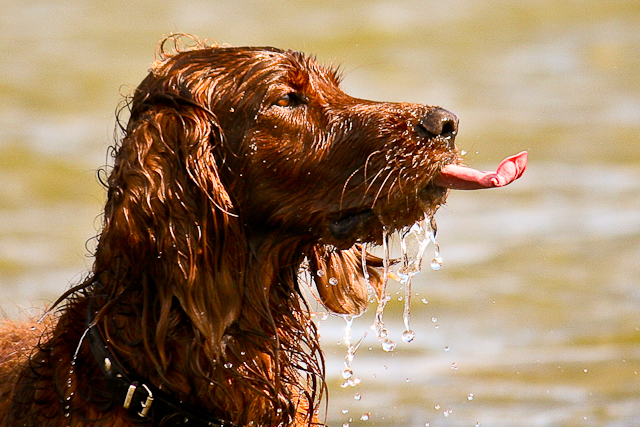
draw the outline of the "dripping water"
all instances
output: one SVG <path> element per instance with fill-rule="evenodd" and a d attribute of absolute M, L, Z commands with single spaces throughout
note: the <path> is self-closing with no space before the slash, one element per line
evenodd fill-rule
<path fill-rule="evenodd" d="M 434 257 L 431 263 L 432 269 L 438 270 L 442 263 L 440 256 L 439 246 L 435 237 L 435 226 L 432 226 L 433 218 L 426 218 L 402 230 L 400 234 L 401 242 L 402 263 L 395 275 L 401 283 L 405 285 L 405 292 L 403 318 L 405 329 L 402 335 L 403 342 L 411 342 L 415 337 L 415 332 L 411 331 L 410 324 L 411 286 L 413 276 L 420 272 L 422 268 L 422 262 L 429 243 L 432 243 L 434 247 Z"/>
<path fill-rule="evenodd" d="M 69 376 L 67 382 L 67 388 L 69 389 L 69 393 L 66 398 L 65 407 L 64 405 L 65 413 L 65 417 L 68 418 L 70 417 L 70 401 L 74 393 L 70 391 L 72 384 L 72 380 L 77 359 L 80 349 L 84 340 L 85 339 L 90 327 L 85 329 L 80 339 L 77 347 L 73 355 L 70 368 L 69 369 Z"/>
<path fill-rule="evenodd" d="M 376 337 L 380 341 L 382 349 L 385 351 L 390 352 L 394 350 L 396 346 L 395 342 L 389 339 L 387 330 L 384 327 L 383 315 L 386 304 L 390 299 L 390 295 L 387 294 L 386 289 L 390 272 L 390 260 L 389 237 L 389 232 L 385 229 L 382 236 L 383 246 L 383 273 L 381 290 L 376 311 L 374 323 L 372 327 L 376 333 Z"/>
<path fill-rule="evenodd" d="M 353 387 L 360 383 L 360 379 L 354 376 L 353 370 L 351 364 L 355 356 L 355 353 L 363 339 L 366 337 L 366 333 L 356 345 L 352 345 L 351 334 L 354 316 L 348 315 L 343 316 L 346 323 L 344 334 L 344 340 L 347 350 L 344 361 L 344 368 L 341 374 L 342 378 L 345 380 L 341 385 L 342 388 Z"/>
<path fill-rule="evenodd" d="M 370 284 L 369 277 L 370 279 L 369 273 L 367 267 L 367 259 L 366 254 L 367 256 L 366 244 L 362 242 L 361 251 L 361 260 L 363 276 L 368 285 Z"/>

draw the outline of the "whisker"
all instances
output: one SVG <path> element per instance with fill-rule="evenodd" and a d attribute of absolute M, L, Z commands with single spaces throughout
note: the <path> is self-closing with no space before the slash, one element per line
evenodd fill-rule
<path fill-rule="evenodd" d="M 363 167 L 359 167 L 353 172 L 345 182 L 341 193 L 340 202 L 340 209 L 344 208 L 343 207 L 343 203 L 346 190 L 348 185 L 351 180 L 359 171 L 363 169 Z M 365 175 L 366 177 L 366 172 Z"/>
<path fill-rule="evenodd" d="M 371 206 L 374 207 L 376 202 L 382 191 L 385 185 L 388 180 L 392 175 L 394 171 L 394 169 L 390 169 L 389 173 L 382 183 L 378 190 L 378 191 L 375 196 Z"/>
<path fill-rule="evenodd" d="M 391 199 L 391 195 L 393 191 L 394 186 L 400 181 L 398 177 L 396 177 L 390 185 L 387 194 L 387 201 L 388 203 Z"/>
<path fill-rule="evenodd" d="M 367 180 L 367 176 L 368 166 L 371 159 L 374 155 L 379 154 L 383 151 L 381 150 L 377 150 L 373 152 L 367 157 L 367 158 L 365 162 L 364 169 L 364 182 L 368 181 Z"/>
<path fill-rule="evenodd" d="M 367 186 L 363 195 L 362 201 L 364 201 L 364 200 L 371 189 L 376 180 L 382 175 L 382 173 L 386 171 L 391 169 L 387 166 L 379 171 L 376 175 Z"/>

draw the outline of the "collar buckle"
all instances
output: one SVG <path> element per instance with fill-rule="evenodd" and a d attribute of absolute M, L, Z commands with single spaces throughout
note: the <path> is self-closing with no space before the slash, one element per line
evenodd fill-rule
<path fill-rule="evenodd" d="M 138 413 L 139 416 L 146 419 L 154 399 L 153 394 L 149 387 L 145 383 L 139 384 L 135 381 L 131 384 L 130 384 L 124 399 L 123 408 L 127 410 L 129 409 L 133 400 L 135 394 L 139 387 L 145 390 L 139 390 L 146 392 L 146 397 L 144 397 L 145 400 L 140 399 L 139 404 L 140 402 L 141 409 Z"/>

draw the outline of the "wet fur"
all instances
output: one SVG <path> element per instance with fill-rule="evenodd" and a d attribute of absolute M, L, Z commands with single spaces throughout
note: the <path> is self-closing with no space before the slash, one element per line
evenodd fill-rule
<path fill-rule="evenodd" d="M 128 123 L 122 125 L 122 138 L 113 150 L 113 166 L 106 181 L 107 199 L 94 265 L 87 279 L 69 294 L 45 323 L 32 330 L 28 324 L 5 321 L 0 334 L 0 426 L 136 426 L 123 408 L 106 393 L 103 376 L 81 335 L 86 331 L 89 302 L 100 311 L 93 320 L 122 364 L 172 395 L 214 416 L 243 425 L 315 425 L 325 390 L 323 357 L 299 277 L 301 265 L 325 275 L 312 274 L 321 303 L 335 313 L 358 314 L 366 309 L 368 284 L 380 291 L 380 259 L 366 253 L 366 266 L 362 266 L 362 242 L 379 243 L 384 230 L 394 231 L 434 212 L 445 200 L 446 190 L 431 185 L 432 176 L 445 164 L 458 161 L 452 139 L 426 133 L 423 123 L 435 108 L 416 104 L 380 103 L 350 98 L 339 89 L 339 74 L 300 53 L 269 48 L 241 48 L 207 45 L 195 39 L 173 36 L 161 43 L 157 59 L 148 75 L 127 102 Z M 369 272 L 369 284 L 363 276 L 363 268 Z M 329 285 L 332 276 L 339 284 Z"/>

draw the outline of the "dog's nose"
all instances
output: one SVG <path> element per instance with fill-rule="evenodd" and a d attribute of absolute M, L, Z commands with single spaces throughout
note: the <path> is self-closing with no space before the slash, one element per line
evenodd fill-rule
<path fill-rule="evenodd" d="M 456 115 L 447 110 L 437 107 L 432 109 L 418 121 L 417 132 L 423 137 L 429 137 L 440 136 L 446 138 L 456 137 L 455 136 L 458 130 L 458 119 Z"/>

